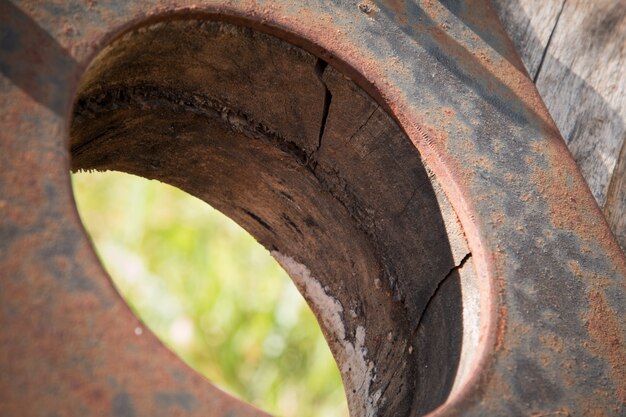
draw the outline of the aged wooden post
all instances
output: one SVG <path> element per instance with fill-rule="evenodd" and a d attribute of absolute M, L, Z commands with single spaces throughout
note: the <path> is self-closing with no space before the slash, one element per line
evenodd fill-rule
<path fill-rule="evenodd" d="M 623 148 L 626 137 L 626 12 L 626 2 L 617 0 L 584 1 L 580 0 L 495 0 L 494 4 L 507 32 L 516 46 L 527 69 L 597 201 L 603 209 L 611 228 L 619 240 L 622 249 L 626 251 L 626 174 Z"/>

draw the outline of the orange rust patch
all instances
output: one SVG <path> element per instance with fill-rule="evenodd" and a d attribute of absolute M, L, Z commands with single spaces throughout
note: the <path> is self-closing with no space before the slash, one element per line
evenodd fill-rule
<path fill-rule="evenodd" d="M 573 272 L 575 276 L 579 278 L 583 276 L 583 272 L 578 261 L 574 260 L 570 260 L 569 262 L 568 260 L 568 265 L 569 269 Z"/>
<path fill-rule="evenodd" d="M 615 313 L 610 307 L 601 292 L 597 290 L 593 290 L 589 296 L 589 312 L 586 317 L 587 321 L 587 329 L 593 340 L 590 344 L 590 350 L 597 354 L 606 358 L 610 364 L 612 376 L 617 389 L 617 396 L 621 401 L 626 403 L 626 350 L 618 320 Z"/>
<path fill-rule="evenodd" d="M 490 171 L 493 169 L 493 165 L 491 159 L 486 157 L 481 156 L 475 159 L 475 165 L 482 168 L 486 171 Z"/>
<path fill-rule="evenodd" d="M 528 192 L 526 193 L 524 193 L 520 198 L 521 201 L 526 202 L 530 201 L 532 197 L 532 194 Z"/>
<path fill-rule="evenodd" d="M 530 417 L 568 417 L 571 415 L 569 411 L 563 408 L 559 410 L 544 412 L 533 412 Z"/>
<path fill-rule="evenodd" d="M 562 353 L 564 349 L 563 342 L 562 344 L 562 339 L 555 335 L 539 335 L 539 339 L 543 345 L 554 351 L 558 353 Z"/>
<path fill-rule="evenodd" d="M 498 320 L 498 326 L 496 334 L 495 351 L 499 351 L 504 343 L 504 336 L 506 328 L 506 320 L 507 310 L 506 305 L 502 304 L 499 309 Z"/>
<path fill-rule="evenodd" d="M 443 113 L 447 116 L 455 116 L 456 112 L 452 108 L 448 107 L 443 107 L 442 109 Z"/>
<path fill-rule="evenodd" d="M 592 417 L 607 417 L 603 410 L 597 408 L 591 409 L 590 408 L 586 408 L 584 414 L 585 416 Z"/>
<path fill-rule="evenodd" d="M 500 225 L 504 224 L 507 219 L 503 212 L 494 212 L 491 217 L 491 220 L 492 224 L 496 225 Z"/>
<path fill-rule="evenodd" d="M 560 163 L 551 163 L 549 172 L 542 169 L 535 169 L 531 180 L 536 184 L 542 184 L 541 191 L 548 205 L 551 223 L 558 229 L 569 230 L 575 232 L 582 237 L 588 234 L 588 230 L 589 226 L 581 213 L 584 211 L 580 210 L 581 202 L 583 207 L 587 201 L 582 202 L 578 197 L 579 192 L 571 189 L 568 185 L 568 178 L 570 170 L 566 169 Z M 556 177 L 558 184 L 553 184 Z"/>
<path fill-rule="evenodd" d="M 406 8 L 401 0 L 388 0 L 386 3 L 395 13 L 399 23 L 402 25 L 408 25 L 408 17 Z"/>

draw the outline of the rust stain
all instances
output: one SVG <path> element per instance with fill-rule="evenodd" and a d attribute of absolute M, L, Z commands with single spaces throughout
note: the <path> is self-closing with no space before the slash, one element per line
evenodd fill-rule
<path fill-rule="evenodd" d="M 453 117 L 456 115 L 456 111 L 452 108 L 448 107 L 442 107 L 442 109 L 441 109 L 445 115 L 449 117 Z"/>
<path fill-rule="evenodd" d="M 553 351 L 558 353 L 562 353 L 564 351 L 564 347 L 562 338 L 561 338 L 556 335 L 542 335 L 538 337 L 542 344 L 548 347 Z"/>
<path fill-rule="evenodd" d="M 480 43 L 478 36 L 462 26 L 480 26 L 513 49 L 487 0 L 465 0 L 459 20 L 441 21 L 450 15 L 439 2 L 427 1 L 420 3 L 435 21 L 428 25 L 408 13 L 406 0 L 386 0 L 397 21 L 388 23 L 389 46 L 378 49 L 363 42 L 362 33 L 381 18 L 376 2 L 368 0 L 320 7 L 321 3 L 276 1 L 265 7 L 254 1 L 226 2 L 213 5 L 200 1 L 191 4 L 176 0 L 166 0 L 149 7 L 136 2 L 117 7 L 90 1 L 85 14 L 79 7 L 63 16 L 62 2 L 47 8 L 27 2 L 22 9 L 36 25 L 41 24 L 58 39 L 59 51 L 70 51 L 81 66 L 101 47 L 129 28 L 178 16 L 220 19 L 257 28 L 303 47 L 331 63 L 356 82 L 398 120 L 432 167 L 462 220 L 476 259 L 484 270 L 479 285 L 483 297 L 495 305 L 486 320 L 497 325 L 488 335 L 481 335 L 482 343 L 489 343 L 488 358 L 481 358 L 469 384 L 436 415 L 492 412 L 499 415 L 508 402 L 517 400 L 505 365 L 517 345 L 535 335 L 554 355 L 543 353 L 538 357 L 546 366 L 572 368 L 579 364 L 563 357 L 567 340 L 548 334 L 519 318 L 507 302 L 516 278 L 508 266 L 517 261 L 502 230 L 512 230 L 502 208 L 506 201 L 493 201 L 495 182 L 477 182 L 478 172 L 492 171 L 502 178 L 501 162 L 524 160 L 533 171 L 529 188 L 519 188 L 515 175 L 507 171 L 503 176 L 508 188 L 495 190 L 512 200 L 533 207 L 548 207 L 549 222 L 529 241 L 542 248 L 560 232 L 570 230 L 573 242 L 580 243 L 580 254 L 605 260 L 602 267 L 571 260 L 567 265 L 572 277 L 592 286 L 586 318 L 590 340 L 585 342 L 596 354 L 609 362 L 620 400 L 625 401 L 624 339 L 619 327 L 624 319 L 611 310 L 598 287 L 624 287 L 601 273 L 611 267 L 616 276 L 623 277 L 626 264 L 598 210 L 543 103 L 514 52 L 510 62 Z M 419 44 L 396 25 L 409 26 L 434 45 L 467 76 L 474 79 L 507 110 L 524 108 L 534 126 L 514 140 L 534 142 L 517 155 L 504 155 L 504 142 L 494 145 L 492 154 L 480 155 L 473 129 L 494 120 L 487 114 L 473 115 L 466 124 L 458 121 L 465 116 L 463 107 L 425 108 L 418 103 L 410 75 L 418 65 L 409 54 L 397 57 L 396 48 Z M 7 133 L 0 156 L 3 172 L 0 184 L 7 190 L 0 200 L 3 221 L 22 232 L 38 222 L 38 209 L 47 205 L 42 183 L 30 174 L 42 168 L 60 166 L 68 161 L 34 147 L 17 152 L 23 138 L 46 136 L 49 126 L 58 129 L 50 142 L 64 140 L 61 128 L 23 91 L 0 98 Z M 96 309 L 97 301 L 92 296 L 72 298 L 46 320 L 57 323 L 66 320 L 77 327 L 46 333 L 45 321 L 38 322 L 34 315 L 26 315 L 24 330 L 35 329 L 44 332 L 23 351 L 35 357 L 38 347 L 56 360 L 66 347 L 57 341 L 72 332 L 86 340 L 92 331 L 110 332 L 111 340 L 125 340 L 129 335 L 130 312 L 116 303 L 94 323 L 81 322 L 86 310 Z M 7 279 L 7 292 L 40 307 L 53 305 L 41 283 L 51 272 L 32 261 L 28 255 L 44 241 L 55 238 L 55 218 L 40 226 L 45 230 L 19 237 L 8 236 L 9 249 L 3 267 L 26 278 L 20 283 Z M 85 352 L 84 363 L 94 366 L 93 377 L 101 381 L 113 373 L 122 374 L 141 365 L 140 351 L 158 352 L 161 347 L 157 339 L 147 334 L 129 344 L 135 355 L 111 358 L 105 350 Z M 97 290 L 99 302 L 115 299 L 114 291 L 103 283 L 105 275 L 85 245 L 72 256 L 51 256 L 46 266 L 65 272 L 79 259 L 85 275 L 103 279 Z M 91 404 L 95 413 L 106 414 L 105 406 L 113 401 L 113 393 L 106 387 L 91 385 L 64 368 L 53 376 L 59 384 L 64 381 Z M 233 411 L 236 415 L 256 413 L 233 400 L 210 391 L 213 415 Z M 603 417 L 602 402 L 614 397 L 600 388 L 589 390 L 584 415 Z M 163 368 L 147 370 L 162 387 L 178 386 Z M 184 369 L 194 392 L 202 397 L 206 385 Z M 569 409 L 551 410 L 548 405 L 534 417 L 569 415 Z M 64 176 L 47 172 L 47 178 L 59 187 L 67 186 Z M 46 408 L 66 414 L 68 405 L 59 401 Z M 27 387 L 23 398 L 37 399 L 37 387 Z M 59 83 L 69 92 L 75 88 L 71 77 Z M 586 381 L 565 380 L 564 386 L 585 386 Z M 530 233 L 531 228 L 516 222 L 516 232 Z M 3 353 L 13 345 L 1 333 Z M 163 364 L 176 363 L 173 355 L 165 354 Z M 24 314 L 26 302 L 10 314 Z M 41 80 L 51 73 L 51 68 L 43 68 Z M 127 396 L 142 394 L 143 385 Z M 43 131 L 36 123 L 51 124 Z M 36 68 L 41 62 L 24 62 Z M 20 117 L 24 114 L 32 115 L 29 121 Z M 3 153 L 13 158 L 3 161 Z"/>
<path fill-rule="evenodd" d="M 407 25 L 409 22 L 409 18 L 408 13 L 404 4 L 406 0 L 384 0 L 385 4 L 389 6 L 390 9 L 394 11 L 398 20 L 401 25 Z"/>
<path fill-rule="evenodd" d="M 585 228 L 585 232 L 588 232 L 588 223 L 585 217 L 584 211 L 580 210 L 580 205 L 577 198 L 578 190 L 574 190 L 568 185 L 570 177 L 569 171 L 560 163 L 551 164 L 549 169 L 542 169 L 532 164 L 529 158 L 529 164 L 533 170 L 532 181 L 539 185 L 541 193 L 548 205 L 550 220 L 555 227 L 562 230 L 581 231 L 581 228 Z"/>
<path fill-rule="evenodd" d="M 613 379 L 617 389 L 617 394 L 620 400 L 626 404 L 626 346 L 623 340 L 624 336 L 620 328 L 618 319 L 601 292 L 594 289 L 589 295 L 589 310 L 586 315 L 587 323 L 587 328 L 592 338 L 591 349 L 597 354 L 608 359 L 610 366 Z"/>
<path fill-rule="evenodd" d="M 571 416 L 571 415 L 569 411 L 564 409 L 563 409 L 558 410 L 545 412 L 533 412 L 530 417 L 567 417 Z"/>
<path fill-rule="evenodd" d="M 495 350 L 498 351 L 502 349 L 505 345 L 505 341 L 506 323 L 507 309 L 505 305 L 501 304 L 499 309 L 498 320 L 498 324 L 495 342 Z"/>

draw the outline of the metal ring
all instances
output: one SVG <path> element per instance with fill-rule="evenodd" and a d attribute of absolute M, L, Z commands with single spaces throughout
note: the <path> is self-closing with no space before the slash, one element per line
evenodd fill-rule
<path fill-rule="evenodd" d="M 365 299 L 386 303 L 380 321 L 394 319 L 406 342 L 376 340 L 383 328 L 363 326 L 360 320 L 376 316 L 349 308 L 348 291 L 327 275 L 327 288 L 309 279 L 318 271 L 280 249 L 276 255 L 307 292 L 322 320 L 340 316 L 344 334 L 336 320 L 325 323 L 328 337 L 336 338 L 335 352 L 367 352 L 353 359 L 371 384 L 351 401 L 351 412 L 364 415 L 418 415 L 437 407 L 430 415 L 621 415 L 626 397 L 624 293 L 625 260 L 554 125 L 489 5 L 464 3 L 455 15 L 438 3 L 344 2 L 330 6 L 314 1 L 263 4 L 244 1 L 236 4 L 208 2 L 191 6 L 177 2 L 131 3 L 117 6 L 45 3 L 40 5 L 3 3 L 0 8 L 4 39 L 0 58 L 3 126 L 0 189 L 2 211 L 0 265 L 2 280 L 0 411 L 4 414 L 158 415 L 176 412 L 216 415 L 250 415 L 258 412 L 226 396 L 189 371 L 151 335 L 135 337 L 133 330 L 138 324 L 111 286 L 97 260 L 75 212 L 69 184 L 70 122 L 99 118 L 106 103 L 128 104 L 128 109 L 163 110 L 157 103 L 168 102 L 169 111 L 205 120 L 223 119 L 221 128 L 271 145 L 300 164 L 285 160 L 285 166 L 304 171 L 330 201 L 318 218 L 339 220 L 346 211 L 354 216 L 340 223 L 360 226 L 353 240 L 330 234 L 333 242 L 362 263 L 346 269 L 365 273 L 371 289 L 381 293 Z M 289 144 L 264 121 L 251 116 L 267 110 L 233 111 L 228 104 L 190 90 L 188 96 L 147 85 L 115 90 L 111 81 L 101 97 L 89 78 L 108 45 L 169 21 L 220 21 L 267 33 L 307 51 L 314 58 L 310 74 L 323 94 L 315 104 L 320 122 L 316 129 L 302 127 L 303 143 Z M 376 200 L 357 205 L 359 193 L 339 194 L 359 182 L 325 183 L 310 172 L 338 167 L 321 159 L 334 101 L 343 95 L 340 76 L 349 77 L 380 106 L 380 124 L 398 125 L 408 139 L 393 145 L 381 138 L 369 138 L 363 151 L 385 156 L 375 145 L 382 142 L 398 160 L 384 181 L 410 209 L 416 210 L 404 183 L 393 189 L 397 175 L 428 180 L 431 169 L 436 180 L 414 188 L 427 207 L 436 203 L 442 211 L 430 215 L 448 235 L 442 269 L 455 274 L 472 262 L 476 283 L 465 287 L 479 291 L 477 309 L 459 313 L 466 328 L 475 328 L 476 343 L 464 362 L 461 351 L 452 373 L 462 376 L 457 384 L 447 376 L 431 402 L 416 394 L 430 382 L 419 358 L 406 360 L 412 370 L 398 379 L 384 377 L 383 363 L 367 362 L 385 348 L 401 361 L 438 352 L 417 344 L 425 311 L 432 307 L 441 314 L 455 309 L 439 296 L 465 288 L 445 290 L 448 274 L 423 281 L 415 279 L 410 258 L 417 243 L 409 239 L 403 246 L 394 241 L 404 216 L 418 218 L 418 211 L 397 211 L 397 219 L 370 212 Z M 447 199 L 460 222 L 472 257 L 455 258 L 450 239 L 454 220 L 444 221 Z M 278 223 L 241 206 L 239 220 L 271 244 L 271 229 Z M 113 144 L 91 163 L 137 162 L 158 172 L 164 159 L 127 160 Z M 71 144 L 75 168 L 95 137 L 86 134 L 87 141 Z M 411 385 L 399 396 L 376 387 L 381 381 Z M 426 170 L 406 174 L 402 168 L 412 167 L 418 149 Z M 295 237 L 301 224 L 290 217 L 279 223 Z M 71 111 L 78 90 L 77 117 Z M 284 207 L 298 204 L 285 196 Z M 171 138 L 184 130 L 174 125 Z M 473 334 L 463 334 L 461 348 Z M 450 335 L 458 325 L 439 333 Z M 301 252 L 313 242 L 304 241 Z"/>

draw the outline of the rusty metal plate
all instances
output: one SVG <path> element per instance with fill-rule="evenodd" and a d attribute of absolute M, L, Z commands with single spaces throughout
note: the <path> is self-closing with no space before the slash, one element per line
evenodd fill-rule
<path fill-rule="evenodd" d="M 0 2 L 0 174 L 0 414 L 12 416 L 132 416 L 189 415 L 238 416 L 264 414 L 218 390 L 185 366 L 148 331 L 138 336 L 134 330 L 142 325 L 122 301 L 101 266 L 75 210 L 70 184 L 70 133 L 75 96 L 90 64 L 110 43 L 154 25 L 177 20 L 214 21 L 250 28 L 298 47 L 320 60 L 319 79 L 331 86 L 324 70 L 325 63 L 366 91 L 400 126 L 436 179 L 458 217 L 469 246 L 480 298 L 479 339 L 461 384 L 450 390 L 429 416 L 537 415 L 554 416 L 623 416 L 626 409 L 626 306 L 625 289 L 626 261 L 546 109 L 487 1 L 245 1 L 161 1 L 137 2 Z M 355 415 L 419 415 L 431 410 L 416 395 L 392 409 L 393 393 L 384 398 L 366 389 L 360 408 L 350 410 Z M 284 257 L 283 264 L 295 275 L 306 276 L 306 270 Z M 422 316 L 407 316 L 407 320 L 418 330 Z M 305 157 L 300 164 L 310 167 L 312 161 Z M 353 350 L 360 335 L 354 334 Z"/>

